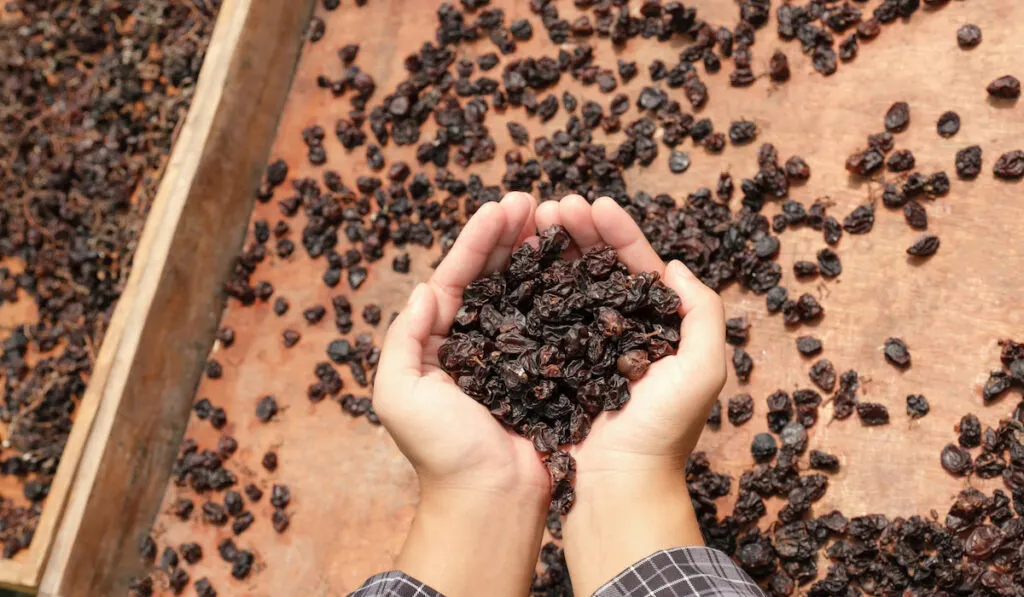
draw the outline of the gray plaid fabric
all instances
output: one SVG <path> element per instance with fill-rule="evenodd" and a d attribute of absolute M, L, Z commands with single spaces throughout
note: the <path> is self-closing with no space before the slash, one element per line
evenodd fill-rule
<path fill-rule="evenodd" d="M 655 552 L 626 569 L 594 593 L 595 597 L 764 597 L 764 593 L 746 573 L 723 553 L 706 547 L 682 547 L 663 551 Z M 391 570 L 372 577 L 348 597 L 443 597 L 441 594 L 399 570 Z"/>
<path fill-rule="evenodd" d="M 660 551 L 631 566 L 595 592 L 595 597 L 764 597 L 757 584 L 722 552 L 702 547 L 691 547 Z M 370 578 L 349 597 L 443 597 L 440 593 L 399 571 L 389 571 Z"/>
<path fill-rule="evenodd" d="M 704 547 L 690 547 L 660 551 L 631 566 L 595 592 L 594 597 L 765 597 L 757 584 L 722 552 Z"/>
<path fill-rule="evenodd" d="M 441 594 L 400 571 L 394 570 L 378 574 L 370 578 L 358 589 L 348 597 L 443 597 Z"/>

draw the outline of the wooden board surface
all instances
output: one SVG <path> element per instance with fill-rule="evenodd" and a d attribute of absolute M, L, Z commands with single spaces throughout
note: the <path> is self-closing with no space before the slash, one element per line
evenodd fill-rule
<path fill-rule="evenodd" d="M 191 109 L 175 147 L 147 221 L 127 287 L 112 322 L 62 464 L 82 463 L 74 474 L 71 496 L 55 537 L 45 515 L 32 550 L 43 539 L 54 546 L 43 577 L 42 559 L 24 585 L 38 588 L 39 595 L 125 595 L 128 576 L 139 567 L 137 561 L 120 561 L 120 554 L 135 549 L 154 516 L 189 413 L 190 401 L 222 308 L 222 287 L 244 234 L 244 226 L 290 78 L 311 2 L 228 0 L 222 6 Z M 72 479 L 59 473 L 54 485 L 65 491 Z"/>
<path fill-rule="evenodd" d="M 829 408 L 811 434 L 811 446 L 841 454 L 843 466 L 815 511 L 840 507 L 849 515 L 878 511 L 896 515 L 944 511 L 964 482 L 947 476 L 938 466 L 938 452 L 954 438 L 953 425 L 970 410 L 992 425 L 1014 407 L 1015 398 L 984 408 L 978 394 L 989 369 L 998 365 L 997 338 L 1024 336 L 1024 262 L 1022 185 L 996 182 L 990 174 L 996 155 L 1020 145 L 1024 127 L 1020 106 L 989 104 L 983 87 L 993 78 L 1019 69 L 1024 42 L 1015 27 L 1024 21 L 1024 6 L 1010 0 L 956 2 L 886 28 L 880 39 L 862 44 L 859 58 L 826 80 L 814 72 L 797 44 L 778 41 L 771 23 L 755 45 L 755 72 L 763 72 L 773 47 L 782 47 L 791 58 L 793 81 L 773 87 L 765 77 L 745 91 L 727 87 L 728 68 L 707 78 L 712 97 L 703 112 L 722 131 L 732 119 L 752 118 L 783 156 L 802 154 L 813 168 L 811 180 L 790 194 L 807 206 L 818 197 L 831 197 L 837 218 L 881 193 L 881 187 L 850 180 L 842 166 L 846 156 L 864 145 L 866 135 L 882 130 L 882 116 L 893 101 L 907 100 L 913 108 L 910 130 L 897 136 L 897 147 L 913 149 L 921 171 L 952 170 L 955 150 L 975 142 L 985 147 L 985 173 L 974 183 L 954 180 L 951 194 L 927 205 L 931 231 L 943 238 L 940 253 L 923 265 L 909 262 L 904 251 L 919 235 L 906 227 L 902 214 L 879 206 L 874 231 L 867 236 L 844 236 L 838 248 L 845 271 L 836 281 L 803 283 L 793 280 L 792 262 L 812 257 L 823 245 L 820 234 L 805 230 L 785 233 L 780 258 L 789 290 L 819 295 L 827 314 L 821 323 L 805 330 L 824 339 L 825 355 L 842 371 L 854 367 L 866 378 L 863 399 L 887 404 L 894 415 L 891 426 L 864 429 L 856 419 L 828 424 Z M 381 304 L 385 318 L 402 305 L 411 287 L 427 276 L 437 251 L 413 253 L 413 272 L 407 277 L 390 271 L 392 249 L 373 267 L 363 291 L 331 290 L 319 281 L 326 264 L 308 260 L 301 248 L 287 260 L 267 259 L 253 279 L 269 281 L 293 306 L 283 318 L 274 315 L 268 302 L 245 308 L 229 303 L 221 322 L 236 329 L 237 340 L 232 348 L 215 347 L 212 355 L 224 365 L 223 379 L 201 381 L 197 395 L 229 410 L 227 432 L 239 439 L 240 449 L 230 465 L 244 483 L 289 485 L 293 496 L 291 529 L 279 537 L 270 527 L 267 499 L 252 507 L 257 521 L 236 543 L 257 552 L 258 571 L 245 582 L 235 581 L 214 546 L 231 532 L 193 520 L 185 524 L 166 513 L 171 501 L 188 492 L 170 485 L 153 531 L 159 545 L 198 541 L 208 556 L 189 571 L 193 578 L 208 576 L 221 595 L 344 595 L 372 573 L 388 568 L 403 539 L 417 500 L 415 476 L 383 429 L 347 417 L 333 401 L 310 405 L 304 394 L 328 343 L 338 336 L 329 317 L 313 327 L 302 321 L 302 310 L 342 292 L 351 295 L 357 332 L 372 331 L 379 342 L 383 329 L 366 326 L 358 316 L 365 303 Z M 317 74 L 339 77 L 343 69 L 334 52 L 345 43 L 362 44 L 356 64 L 377 79 L 377 100 L 403 78 L 402 58 L 433 37 L 435 2 L 376 0 L 361 10 L 346 2 L 339 11 L 323 14 L 328 32 L 321 42 L 305 46 L 271 154 L 286 159 L 292 168 L 289 177 L 320 176 L 325 168 L 337 169 L 348 184 L 367 171 L 362 149 L 348 155 L 329 132 L 326 167 L 309 167 L 300 129 L 318 123 L 328 130 L 350 107 L 314 85 Z M 738 430 L 727 424 L 701 439 L 716 468 L 736 475 L 750 464 L 749 441 L 764 428 L 764 398 L 774 390 L 808 387 L 807 362 L 796 353 L 793 332 L 765 312 L 763 298 L 732 288 L 724 293 L 729 315 L 747 314 L 753 325 L 749 350 L 756 364 L 751 383 L 741 387 L 731 377 L 722 397 L 749 391 L 759 404 L 753 421 Z M 685 143 L 694 165 L 683 176 L 668 173 L 665 148 L 653 166 L 628 171 L 630 188 L 683 196 L 701 186 L 712 186 L 723 169 L 742 176 L 755 173 L 757 143 L 715 156 Z M 639 60 L 642 74 L 628 86 L 632 97 L 649 81 L 645 66 L 656 56 L 673 65 L 680 46 L 636 39 L 618 57 Z M 900 336 L 910 345 L 915 365 L 902 373 L 885 363 L 880 348 L 888 336 Z M 489 113 L 487 123 L 499 144 L 499 160 L 474 170 L 494 185 L 501 177 L 500 156 L 508 144 L 503 117 Z M 708 21 L 735 24 L 737 7 L 732 2 L 694 1 Z M 911 424 L 903 412 L 906 394 L 923 392 L 932 402 L 932 415 Z M 969 21 L 982 27 L 985 41 L 967 53 L 956 48 L 955 28 Z M 255 421 L 254 404 L 264 394 L 274 394 L 286 409 L 269 425 Z M 937 137 L 934 121 L 947 109 L 956 109 L 964 120 L 961 132 L 951 140 Z M 535 19 L 535 37 L 516 56 L 554 55 L 555 50 Z M 193 417 L 186 434 L 212 449 L 221 433 Z M 607 105 L 610 98 L 592 87 L 581 90 L 565 76 L 560 86 Z M 546 125 L 528 118 L 531 134 L 552 134 L 566 119 L 562 113 Z M 267 449 L 277 450 L 281 466 L 273 475 L 262 470 L 259 459 Z M 526 3 L 500 1 L 508 20 L 529 15 Z M 300 331 L 303 339 L 290 351 L 282 347 L 281 332 L 289 327 Z M 256 206 L 252 218 L 280 219 L 276 203 Z M 600 63 L 613 64 L 616 57 L 606 41 L 595 41 Z M 468 56 L 493 50 L 487 43 L 458 51 Z M 387 157 L 411 160 L 411 151 L 390 148 Z M 301 214 L 290 222 L 296 242 L 304 221 Z M 346 376 L 346 391 L 368 395 Z"/>

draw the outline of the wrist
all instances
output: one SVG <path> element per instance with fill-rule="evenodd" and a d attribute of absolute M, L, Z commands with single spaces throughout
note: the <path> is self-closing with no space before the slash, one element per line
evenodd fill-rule
<path fill-rule="evenodd" d="M 529 592 L 536 556 L 539 550 L 547 511 L 547 495 L 530 487 L 501 492 L 490 488 L 455 486 L 424 485 L 414 521 L 405 544 L 396 562 L 397 568 L 449 597 L 457 597 L 482 594 L 520 596 Z"/>
<path fill-rule="evenodd" d="M 523 475 L 516 466 L 510 466 L 506 469 L 489 467 L 479 471 L 463 471 L 453 474 L 432 474 L 422 471 L 417 471 L 420 488 L 421 502 L 437 499 L 482 500 L 510 500 L 523 503 L 533 501 L 546 503 L 550 498 L 550 484 L 546 472 L 542 467 L 538 456 L 538 474 Z"/>
<path fill-rule="evenodd" d="M 421 483 L 420 501 L 417 510 L 417 518 L 457 523 L 456 527 L 493 524 L 495 520 L 516 514 L 524 527 L 529 527 L 529 521 L 545 519 L 550 496 L 548 492 L 529 486 L 504 487 L 475 485 L 471 486 L 431 485 Z"/>
<path fill-rule="evenodd" d="M 671 468 L 659 466 L 664 463 L 646 460 L 628 463 L 647 465 L 638 469 L 579 472 L 576 482 L 576 504 L 563 524 L 567 562 L 579 594 L 589 595 L 629 566 L 660 550 L 679 547 L 704 545 L 681 467 Z"/>

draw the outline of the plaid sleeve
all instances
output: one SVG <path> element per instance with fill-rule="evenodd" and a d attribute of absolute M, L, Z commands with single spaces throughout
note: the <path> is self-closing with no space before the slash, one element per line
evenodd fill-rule
<path fill-rule="evenodd" d="M 362 586 L 348 596 L 350 597 L 443 597 L 441 594 L 419 581 L 397 570 L 393 570 L 375 575 L 364 582 Z"/>
<path fill-rule="evenodd" d="M 763 593 L 754 581 L 722 552 L 704 547 L 690 547 L 660 551 L 634 564 L 596 591 L 593 597 L 764 597 Z"/>

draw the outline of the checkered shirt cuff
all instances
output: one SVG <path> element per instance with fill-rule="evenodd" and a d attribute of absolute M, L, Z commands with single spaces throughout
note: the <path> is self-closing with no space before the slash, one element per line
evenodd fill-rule
<path fill-rule="evenodd" d="M 754 581 L 722 552 L 704 547 L 690 547 L 660 551 L 634 564 L 596 591 L 593 597 L 764 597 L 763 593 Z"/>
<path fill-rule="evenodd" d="M 378 574 L 370 578 L 359 588 L 348 596 L 350 597 L 443 597 L 441 594 L 419 581 L 398 570 L 394 570 Z"/>

